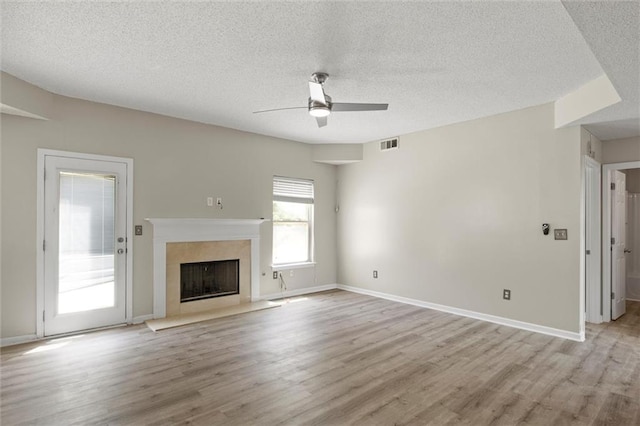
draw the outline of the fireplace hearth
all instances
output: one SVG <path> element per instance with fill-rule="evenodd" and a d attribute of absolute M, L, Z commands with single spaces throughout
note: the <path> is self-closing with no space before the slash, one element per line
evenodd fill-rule
<path fill-rule="evenodd" d="M 239 294 L 239 259 L 234 259 L 230 260 L 220 260 L 203 262 L 181 263 L 180 268 L 180 302 L 183 303 L 212 298 Z"/>

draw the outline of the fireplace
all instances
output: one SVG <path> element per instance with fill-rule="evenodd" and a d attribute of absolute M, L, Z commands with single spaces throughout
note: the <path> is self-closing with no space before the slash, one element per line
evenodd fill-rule
<path fill-rule="evenodd" d="M 230 241 L 174 242 L 166 244 L 166 296 L 167 315 L 171 316 L 213 310 L 251 301 L 251 292 L 250 288 L 251 280 L 251 257 L 250 240 L 234 240 Z M 237 266 L 231 265 L 237 261 Z"/>
<path fill-rule="evenodd" d="M 210 219 L 184 218 L 147 218 L 153 225 L 153 317 L 156 318 L 201 312 L 259 300 L 260 295 L 260 225 L 264 219 Z M 180 292 L 180 272 L 182 263 L 195 263 L 231 259 L 239 259 L 239 294 L 196 300 L 182 303 Z"/>
<path fill-rule="evenodd" d="M 239 259 L 233 259 L 231 260 L 221 260 L 201 262 L 181 263 L 180 268 L 180 303 L 189 302 L 211 298 L 239 294 L 239 283 L 240 263 Z"/>

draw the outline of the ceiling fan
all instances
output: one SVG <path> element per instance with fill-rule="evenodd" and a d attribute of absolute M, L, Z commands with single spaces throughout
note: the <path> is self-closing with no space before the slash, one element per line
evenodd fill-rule
<path fill-rule="evenodd" d="M 359 103 L 342 103 L 332 102 L 331 97 L 325 94 L 323 86 L 329 76 L 327 73 L 317 72 L 311 75 L 312 80 L 308 82 L 309 84 L 310 95 L 307 107 L 296 107 L 282 108 L 256 111 L 253 113 L 260 113 L 278 111 L 283 110 L 307 108 L 310 115 L 316 118 L 318 127 L 323 127 L 327 125 L 327 117 L 333 112 L 349 112 L 387 110 L 389 104 Z"/>

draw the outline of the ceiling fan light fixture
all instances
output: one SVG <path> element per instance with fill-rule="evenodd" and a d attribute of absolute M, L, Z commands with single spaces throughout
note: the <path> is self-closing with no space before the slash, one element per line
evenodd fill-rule
<path fill-rule="evenodd" d="M 326 117 L 331 114 L 329 113 L 331 112 L 328 106 L 318 105 L 317 106 L 313 106 L 309 107 L 309 112 L 311 116 L 316 117 Z"/>
<path fill-rule="evenodd" d="M 307 108 L 310 115 L 315 118 L 319 128 L 327 126 L 327 117 L 333 112 L 347 112 L 378 111 L 387 110 L 389 104 L 357 103 L 333 103 L 332 98 L 324 92 L 324 84 L 328 78 L 328 74 L 320 72 L 312 74 L 311 79 L 308 83 L 310 95 L 308 99 Z M 305 107 L 291 107 L 257 111 L 253 113 L 277 111 L 288 109 L 297 109 Z"/>

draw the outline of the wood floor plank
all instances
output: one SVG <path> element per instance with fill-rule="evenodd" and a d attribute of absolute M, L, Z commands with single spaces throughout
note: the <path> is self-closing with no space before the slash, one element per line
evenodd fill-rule
<path fill-rule="evenodd" d="M 154 333 L 143 325 L 139 325 L 2 348 L 0 371 L 0 421 L 4 424 L 86 425 L 91 424 L 156 425 L 303 425 L 439 425 L 590 424 L 640 425 L 640 302 L 627 302 L 627 314 L 615 322 L 599 325 L 587 324 L 587 342 L 575 342 L 344 291 L 329 291 L 305 297 L 276 309 L 212 320 Z"/>

